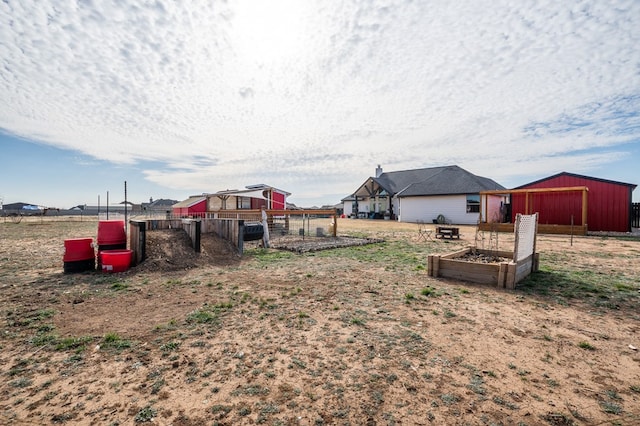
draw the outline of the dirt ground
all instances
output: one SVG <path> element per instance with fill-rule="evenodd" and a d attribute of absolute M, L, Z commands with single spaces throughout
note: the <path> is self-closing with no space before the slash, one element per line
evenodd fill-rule
<path fill-rule="evenodd" d="M 0 223 L 0 424 L 62 424 L 129 425 L 148 422 L 163 425 L 219 425 L 252 424 L 283 425 L 564 425 L 640 425 L 640 238 L 538 236 L 541 270 L 532 281 L 510 291 L 477 284 L 429 278 L 425 267 L 428 253 L 448 253 L 466 245 L 512 247 L 512 235 L 477 235 L 473 227 L 461 227 L 461 241 L 420 240 L 416 226 L 388 221 L 340 220 L 338 234 L 385 240 L 375 244 L 302 253 L 249 246 L 241 258 L 228 243 L 211 235 L 203 236 L 201 254 L 191 251 L 186 235 L 177 230 L 148 233 L 148 260 L 124 273 L 62 274 L 63 240 L 96 235 L 96 221 Z M 552 292 L 538 283 L 547 279 Z"/>

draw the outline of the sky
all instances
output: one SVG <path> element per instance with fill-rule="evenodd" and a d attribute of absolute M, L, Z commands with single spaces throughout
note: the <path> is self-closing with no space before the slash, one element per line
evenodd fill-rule
<path fill-rule="evenodd" d="M 380 165 L 386 172 L 453 164 L 512 188 L 564 171 L 640 185 L 640 1 L 592 0 L 579 1 L 435 0 L 348 1 L 250 0 L 141 1 L 137 0 L 3 0 L 0 4 L 0 197 L 4 203 L 25 202 L 64 209 L 81 204 L 123 200 L 126 180 L 128 201 L 137 203 L 162 198 L 181 200 L 193 195 L 263 183 L 292 193 L 288 200 L 303 208 L 336 203 L 356 190 Z M 640 201 L 640 189 L 634 190 L 634 201 Z"/>

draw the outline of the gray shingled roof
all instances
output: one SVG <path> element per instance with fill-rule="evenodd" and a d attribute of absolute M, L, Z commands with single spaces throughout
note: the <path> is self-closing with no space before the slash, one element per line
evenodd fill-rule
<path fill-rule="evenodd" d="M 448 166 L 384 173 L 377 179 L 381 186 L 399 197 L 438 195 L 471 194 L 486 190 L 506 189 L 501 185 L 489 178 L 477 176 L 457 166 Z"/>
<path fill-rule="evenodd" d="M 389 193 L 393 195 L 405 189 L 411 185 L 428 179 L 438 174 L 445 167 L 435 167 L 433 168 L 427 168 L 383 173 L 377 178 L 371 178 L 375 181 Z"/>

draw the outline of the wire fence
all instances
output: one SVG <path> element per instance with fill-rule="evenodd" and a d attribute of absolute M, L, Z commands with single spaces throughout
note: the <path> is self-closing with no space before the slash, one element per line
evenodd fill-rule
<path fill-rule="evenodd" d="M 280 211 L 270 210 L 265 212 L 270 242 L 274 246 L 278 246 L 317 241 L 327 241 L 335 238 L 337 231 L 337 218 L 335 210 L 294 210 Z M 23 223 L 72 222 L 94 222 L 108 220 L 125 220 L 125 214 L 118 212 L 101 212 L 97 214 L 67 214 L 51 211 L 44 215 L 4 215 L 2 219 L 5 222 Z M 236 210 L 232 211 L 207 212 L 203 215 L 203 220 L 210 218 L 218 218 L 242 220 L 247 224 L 263 223 L 262 216 L 263 210 Z M 180 220 L 186 217 L 165 212 L 153 212 L 135 213 L 131 212 L 127 214 L 127 220 L 173 219 Z M 246 241 L 250 244 L 254 241 Z M 254 244 L 260 244 L 259 240 Z"/>
<path fill-rule="evenodd" d="M 121 213 L 113 213 L 85 214 L 72 214 L 52 212 L 45 214 L 30 214 L 10 213 L 2 214 L 0 210 L 0 222 L 5 223 L 30 223 L 34 224 L 38 223 L 57 222 L 76 222 L 110 220 L 124 220 L 125 216 Z M 166 218 L 166 213 L 128 213 L 127 219 L 162 219 Z"/>
<path fill-rule="evenodd" d="M 334 216 L 307 214 L 295 215 L 273 216 L 267 219 L 270 240 L 276 242 L 280 239 L 300 239 L 302 240 L 316 238 L 333 238 L 336 224 Z"/>

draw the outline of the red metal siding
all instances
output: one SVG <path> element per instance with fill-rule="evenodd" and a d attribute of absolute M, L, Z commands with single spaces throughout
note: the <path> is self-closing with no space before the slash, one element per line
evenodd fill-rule
<path fill-rule="evenodd" d="M 202 216 L 202 213 L 205 213 L 207 209 L 207 203 L 206 199 L 205 199 L 189 207 L 177 207 L 173 208 L 173 214 L 181 217 L 194 216 Z"/>
<path fill-rule="evenodd" d="M 285 194 L 282 194 L 275 191 L 272 191 L 272 209 L 275 210 L 286 210 Z"/>
<path fill-rule="evenodd" d="M 188 208 L 188 212 L 189 214 L 198 213 L 202 213 L 206 212 L 207 202 L 206 204 L 206 199 L 203 200 L 193 205 Z"/>
<path fill-rule="evenodd" d="M 176 208 L 173 208 L 173 215 L 182 216 L 187 214 L 188 213 L 187 208 L 178 207 L 174 207 Z"/>
<path fill-rule="evenodd" d="M 260 209 L 264 206 L 266 209 L 267 205 L 267 200 L 266 200 L 259 198 L 251 198 L 251 209 Z"/>
<path fill-rule="evenodd" d="M 582 192 L 566 192 L 556 193 L 529 193 L 528 210 L 529 214 L 537 212 L 540 214 L 539 219 L 539 223 L 544 224 L 551 224 L 570 225 L 572 216 L 574 225 L 581 225 L 582 217 Z M 512 199 L 512 207 L 513 217 L 517 213 L 525 213 L 525 204 L 526 206 L 525 194 L 513 194 Z"/>
<path fill-rule="evenodd" d="M 611 231 L 626 232 L 630 230 L 630 198 L 631 192 L 629 186 L 582 177 L 567 175 L 560 175 L 550 179 L 524 186 L 518 189 L 586 186 L 589 190 L 588 194 L 587 223 L 589 231 Z M 529 213 L 540 212 L 539 223 L 569 225 L 573 216 L 575 225 L 581 225 L 582 211 L 582 192 L 577 192 L 529 193 Z M 512 217 L 517 213 L 525 213 L 525 194 L 512 194 Z"/>

